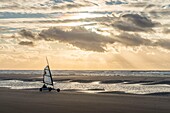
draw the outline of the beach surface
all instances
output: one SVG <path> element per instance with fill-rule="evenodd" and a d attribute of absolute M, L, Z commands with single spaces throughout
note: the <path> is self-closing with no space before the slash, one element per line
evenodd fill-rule
<path fill-rule="evenodd" d="M 131 95 L 115 94 L 111 95 L 105 94 L 89 94 L 72 92 L 66 91 L 62 91 L 59 93 L 55 91 L 49 92 L 43 91 L 45 92 L 40 92 L 37 90 L 14 90 L 6 88 L 0 88 L 0 113 L 58 113 L 111 113 L 170 113 L 170 97 L 168 96 L 155 96 Z"/>
<path fill-rule="evenodd" d="M 117 91 L 111 92 L 104 91 L 103 93 L 92 93 L 78 92 L 72 89 L 65 90 L 61 89 L 61 92 L 52 91 L 52 92 L 45 91 L 41 92 L 37 88 L 29 89 L 12 89 L 8 88 L 0 88 L 0 113 L 58 113 L 116 113 L 170 113 L 170 93 L 166 92 L 156 93 L 144 95 L 134 94 L 130 94 L 122 92 Z M 100 81 L 99 85 L 104 84 L 108 85 L 113 84 L 115 89 L 116 84 L 123 84 L 124 86 L 134 84 L 145 84 L 144 87 L 151 85 L 154 89 L 155 85 L 163 85 L 162 89 L 163 88 L 169 88 L 170 82 L 170 77 L 143 77 L 137 76 L 139 77 L 133 76 L 73 76 L 62 76 L 54 75 L 53 78 L 56 83 L 64 83 L 69 81 L 68 85 L 70 86 L 73 82 L 80 83 L 91 83 L 96 81 Z M 30 82 L 42 81 L 42 75 L 33 75 L 11 74 L 0 74 L 0 80 L 18 80 Z M 92 89 L 96 91 L 100 89 Z M 42 85 L 42 83 L 39 84 Z"/>

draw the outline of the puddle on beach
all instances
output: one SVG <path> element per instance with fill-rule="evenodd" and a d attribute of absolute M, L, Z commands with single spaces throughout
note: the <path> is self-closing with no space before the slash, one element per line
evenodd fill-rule
<path fill-rule="evenodd" d="M 100 83 L 100 81 L 91 82 L 87 83 L 74 82 L 66 81 L 61 81 L 57 82 L 54 82 L 54 87 L 59 88 L 62 90 L 68 91 L 70 90 L 79 92 L 90 93 L 110 92 L 121 92 L 135 94 L 146 94 L 162 92 L 170 92 L 170 85 L 162 84 L 151 85 L 135 84 L 118 83 L 110 84 L 104 84 Z M 0 80 L 0 87 L 6 87 L 12 89 L 25 89 L 40 88 L 43 84 L 42 82 L 38 81 L 31 82 L 31 81 L 12 80 Z"/>

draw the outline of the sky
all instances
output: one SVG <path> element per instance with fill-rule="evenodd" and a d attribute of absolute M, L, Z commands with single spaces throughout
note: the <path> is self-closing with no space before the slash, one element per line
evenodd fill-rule
<path fill-rule="evenodd" d="M 44 68 L 46 64 L 46 55 L 53 70 L 170 70 L 170 0 L 0 0 L 0 69 L 15 70 L 23 69 L 26 70 L 40 70 Z"/>

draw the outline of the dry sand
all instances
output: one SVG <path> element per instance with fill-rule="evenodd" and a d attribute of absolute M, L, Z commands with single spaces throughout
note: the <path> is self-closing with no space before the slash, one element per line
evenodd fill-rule
<path fill-rule="evenodd" d="M 168 96 L 152 96 L 130 95 L 120 95 L 116 94 L 112 95 L 94 94 L 87 94 L 70 92 L 66 92 L 62 91 L 60 93 L 54 92 L 56 91 L 50 92 L 40 92 L 37 90 L 13 90 L 5 88 L 0 88 L 0 113 L 170 113 L 170 97 Z"/>

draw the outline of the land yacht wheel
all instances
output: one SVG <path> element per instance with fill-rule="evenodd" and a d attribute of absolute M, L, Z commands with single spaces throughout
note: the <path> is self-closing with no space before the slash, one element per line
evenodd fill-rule
<path fill-rule="evenodd" d="M 60 92 L 60 89 L 58 87 L 57 92 Z"/>
<path fill-rule="evenodd" d="M 42 92 L 42 88 L 40 88 L 39 91 Z"/>
<path fill-rule="evenodd" d="M 48 88 L 49 92 L 53 89 L 51 87 Z"/>

